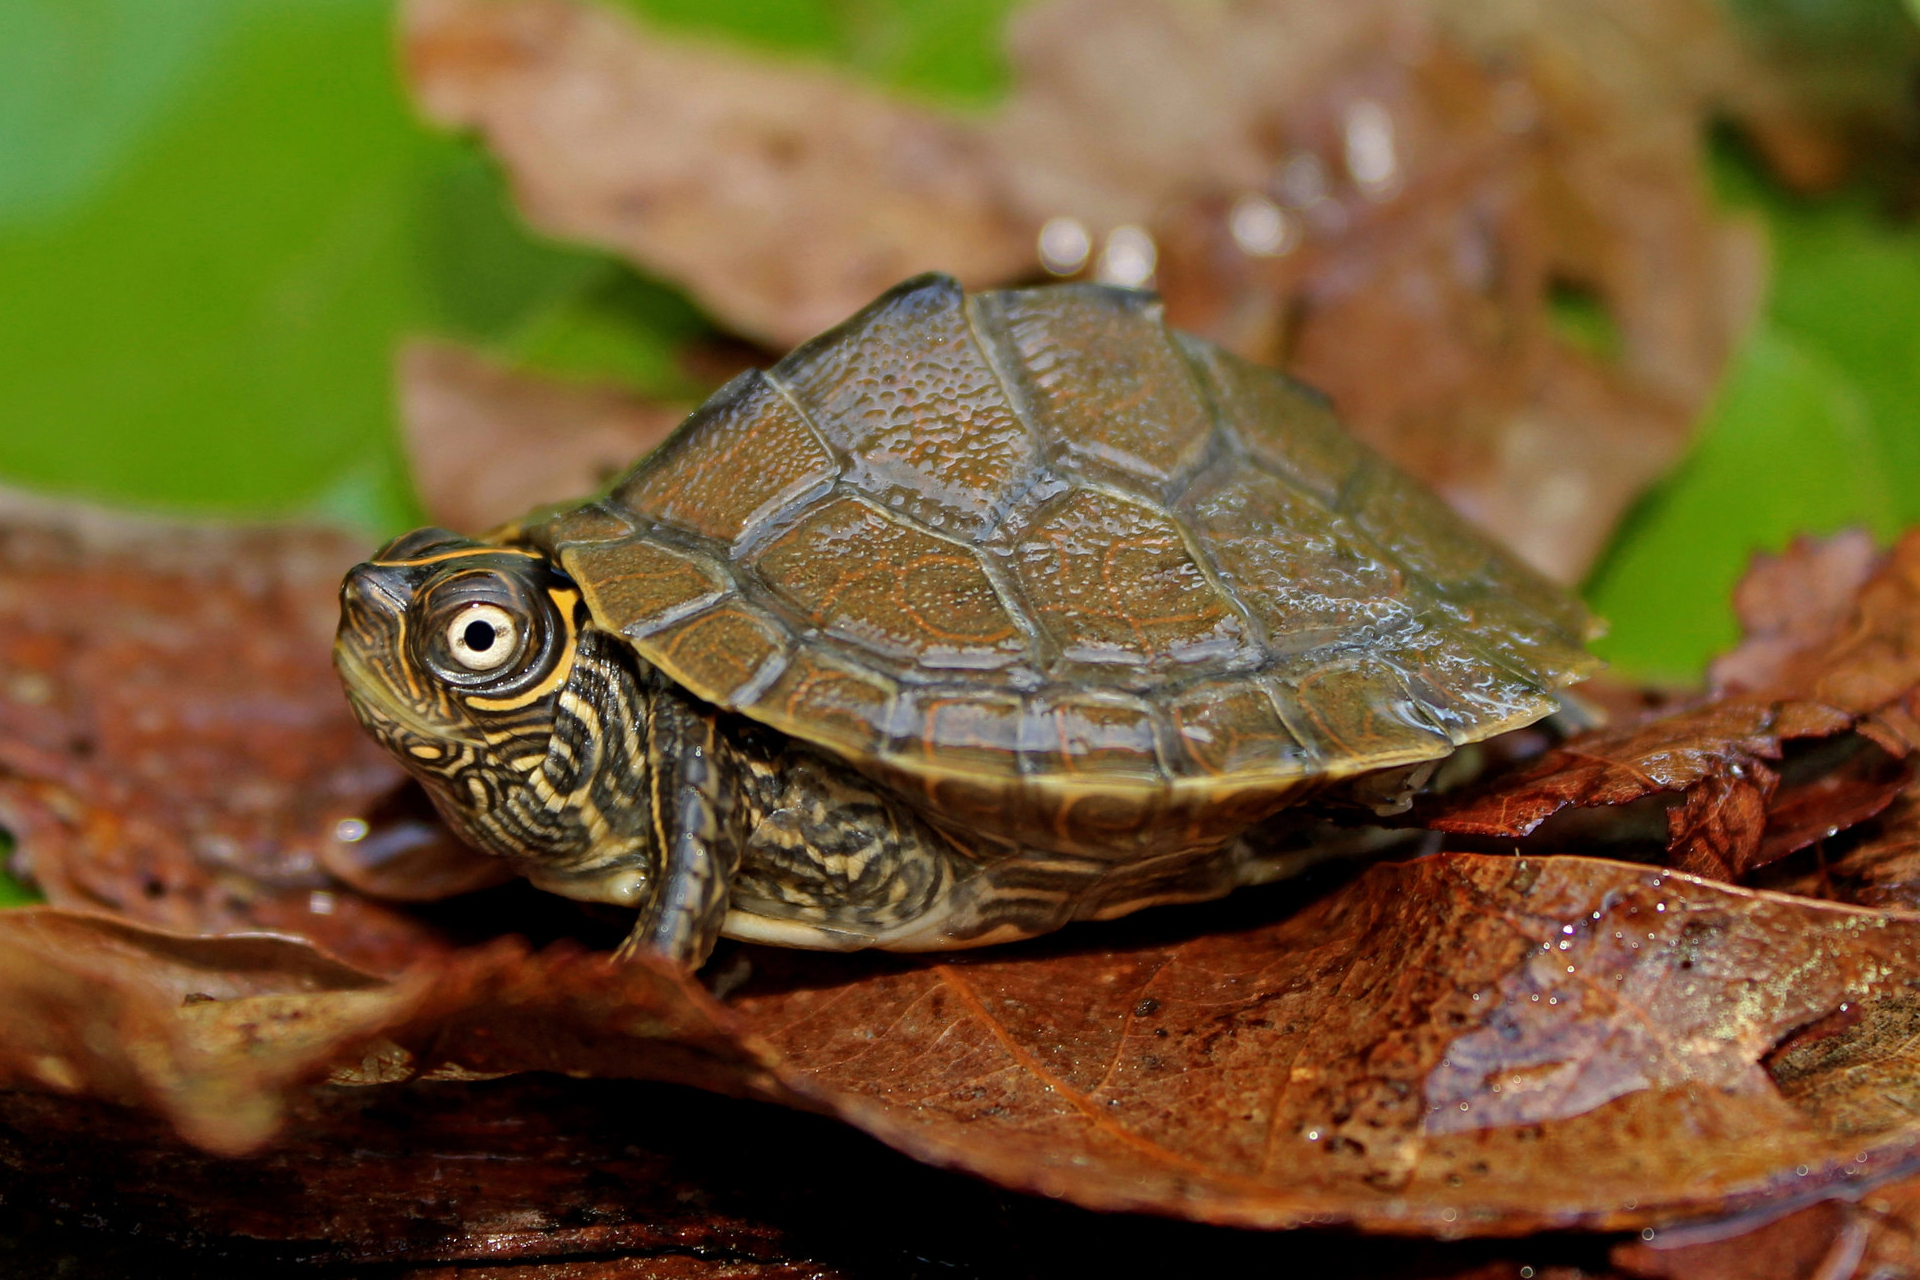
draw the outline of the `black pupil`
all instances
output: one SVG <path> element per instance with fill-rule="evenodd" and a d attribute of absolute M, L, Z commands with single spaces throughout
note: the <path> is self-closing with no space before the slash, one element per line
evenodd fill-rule
<path fill-rule="evenodd" d="M 484 653 L 491 649 L 496 639 L 496 629 L 493 624 L 483 620 L 469 622 L 462 635 L 466 646 L 471 652 Z"/>

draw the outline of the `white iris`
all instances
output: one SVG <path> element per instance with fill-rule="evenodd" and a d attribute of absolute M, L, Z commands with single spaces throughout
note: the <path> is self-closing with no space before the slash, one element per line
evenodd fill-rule
<path fill-rule="evenodd" d="M 455 660 L 471 671 L 490 671 L 506 663 L 516 649 L 517 633 L 514 620 L 504 609 L 488 604 L 475 604 L 463 610 L 449 623 L 446 635 L 449 648 Z"/>

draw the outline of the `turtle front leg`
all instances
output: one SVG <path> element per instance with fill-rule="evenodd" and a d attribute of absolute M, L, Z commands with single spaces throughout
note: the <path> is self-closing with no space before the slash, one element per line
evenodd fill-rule
<path fill-rule="evenodd" d="M 693 969 L 703 963 L 721 932 L 744 837 L 735 827 L 738 807 L 735 784 L 718 747 L 714 721 L 668 689 L 653 698 L 646 743 L 651 809 L 660 870 L 634 928 L 619 954 L 647 952 Z"/>

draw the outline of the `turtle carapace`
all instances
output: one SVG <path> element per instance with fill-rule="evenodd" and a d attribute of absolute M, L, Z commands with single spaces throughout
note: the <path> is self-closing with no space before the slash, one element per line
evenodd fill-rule
<path fill-rule="evenodd" d="M 949 278 L 911 280 L 776 364 L 732 381 L 602 497 L 474 540 L 425 529 L 393 542 L 347 578 L 336 658 L 358 716 L 423 784 L 455 831 L 555 892 L 639 908 L 631 945 L 697 964 L 719 935 L 816 948 L 948 949 L 1016 938 L 1158 902 L 1209 897 L 1273 874 L 1242 833 L 1307 796 L 1360 789 L 1378 801 L 1457 747 L 1533 721 L 1555 708 L 1554 690 L 1591 671 L 1583 606 L 1472 530 L 1439 500 L 1350 438 L 1315 392 L 1165 325 L 1151 295 L 1084 284 L 967 295 Z"/>

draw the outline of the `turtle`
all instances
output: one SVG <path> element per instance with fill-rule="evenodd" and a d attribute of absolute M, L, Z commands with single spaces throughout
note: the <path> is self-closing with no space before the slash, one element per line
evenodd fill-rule
<path fill-rule="evenodd" d="M 400 536 L 346 575 L 335 657 L 355 714 L 423 785 L 455 834 L 555 893 L 638 909 L 623 950 L 697 967 L 720 937 L 808 948 L 958 949 L 1017 939 L 1159 903 L 1211 898 L 1285 872 L 1254 834 L 1309 802 L 1394 810 L 1456 749 L 1552 714 L 1559 690 L 1593 670 L 1588 611 L 1345 431 L 1320 393 L 1168 325 L 1152 293 L 1084 282 L 970 293 L 937 273 L 909 280 L 771 366 L 736 376 L 599 497 L 538 513 L 475 539 L 432 527 Z"/>

